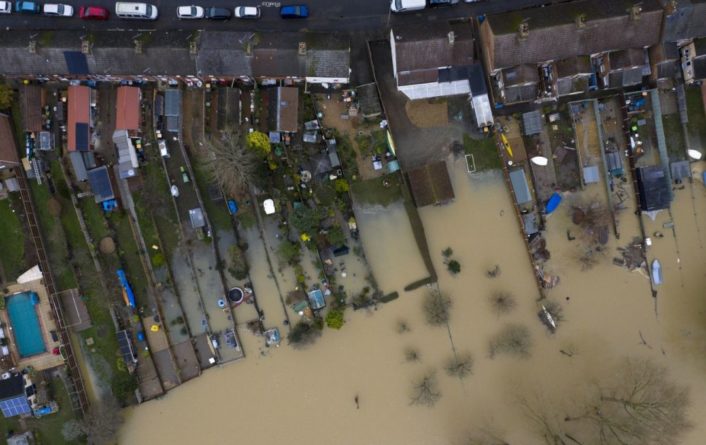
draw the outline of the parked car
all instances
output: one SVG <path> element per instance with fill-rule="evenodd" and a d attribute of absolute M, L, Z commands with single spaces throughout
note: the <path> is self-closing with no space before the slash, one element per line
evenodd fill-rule
<path fill-rule="evenodd" d="M 183 183 L 189 183 L 190 181 L 190 177 L 187 171 L 185 166 L 181 166 L 180 169 L 180 171 L 182 178 Z"/>
<path fill-rule="evenodd" d="M 6 1 L 2 0 L 4 1 L 0 1 L 0 14 L 7 14 L 11 13 L 12 7 L 12 6 L 10 1 Z"/>
<path fill-rule="evenodd" d="M 260 18 L 261 13 L 260 12 L 260 8 L 255 6 L 239 6 L 234 8 L 234 14 L 236 18 L 247 19 L 256 19 Z"/>
<path fill-rule="evenodd" d="M 304 5 L 285 5 L 280 8 L 280 14 L 282 18 L 307 18 L 309 15 L 309 11 L 308 6 Z"/>
<path fill-rule="evenodd" d="M 199 19 L 204 17 L 204 8 L 200 6 L 192 5 L 190 6 L 179 6 L 177 9 L 177 17 L 180 19 Z"/>
<path fill-rule="evenodd" d="M 79 10 L 79 18 L 86 20 L 107 20 L 109 17 L 109 12 L 106 8 L 95 6 L 81 6 Z"/>
<path fill-rule="evenodd" d="M 214 7 L 209 7 L 211 8 L 206 8 L 205 13 L 205 18 L 213 20 L 228 20 L 232 17 L 232 13 L 230 9 L 226 8 Z"/>
<path fill-rule="evenodd" d="M 27 14 L 39 14 L 41 10 L 41 5 L 33 1 L 19 0 L 15 4 L 15 10 L 20 13 Z"/>
<path fill-rule="evenodd" d="M 74 14 L 74 10 L 73 6 L 65 4 L 58 4 L 48 3 L 43 5 L 43 14 L 49 16 L 72 17 Z"/>
<path fill-rule="evenodd" d="M 458 0 L 428 0 L 428 5 L 429 7 L 450 6 L 458 3 L 460 1 Z"/>

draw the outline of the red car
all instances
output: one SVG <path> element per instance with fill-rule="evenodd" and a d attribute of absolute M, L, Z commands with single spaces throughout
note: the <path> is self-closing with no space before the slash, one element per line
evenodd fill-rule
<path fill-rule="evenodd" d="M 109 17 L 109 11 L 103 7 L 91 6 L 81 6 L 79 10 L 79 18 L 86 20 L 107 20 Z"/>

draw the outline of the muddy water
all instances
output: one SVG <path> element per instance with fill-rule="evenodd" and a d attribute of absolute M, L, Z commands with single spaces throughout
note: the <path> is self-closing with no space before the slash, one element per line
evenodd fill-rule
<path fill-rule="evenodd" d="M 536 319 L 536 288 L 507 193 L 500 176 L 468 177 L 461 162 L 450 164 L 457 199 L 452 205 L 421 210 L 441 289 L 454 299 L 450 329 L 426 327 L 419 303 L 426 289 L 402 293 L 403 286 L 426 275 L 402 206 L 359 212 L 358 219 L 368 259 L 384 292 L 401 291 L 399 299 L 374 311 L 346 312 L 347 323 L 341 331 L 326 330 L 317 345 L 300 352 L 283 345 L 275 354 L 252 354 L 238 363 L 209 371 L 157 401 L 152 401 L 131 411 L 119 442 L 134 444 L 171 443 L 243 443 L 428 444 L 461 443 L 473 426 L 489 426 L 503 432 L 508 442 L 534 445 L 526 436 L 530 426 L 517 410 L 517 394 L 553 400 L 571 392 L 577 381 L 587 381 L 601 373 L 606 363 L 626 354 L 643 354 L 667 364 L 680 381 L 691 384 L 694 397 L 693 419 L 704 417 L 704 385 L 697 381 L 706 369 L 703 358 L 705 330 L 702 323 L 704 274 L 705 252 L 686 240 L 680 242 L 683 288 L 677 271 L 665 268 L 665 283 L 659 291 L 659 319 L 655 315 L 648 279 L 606 262 L 584 273 L 569 263 L 571 248 L 560 225 L 571 223 L 560 211 L 552 224 L 549 242 L 563 281 L 549 296 L 563 304 L 566 321 L 552 337 Z M 533 344 L 531 359 L 521 360 L 500 356 L 490 360 L 487 348 L 488 338 L 509 320 L 529 327 Z M 427 371 L 436 371 L 442 397 L 433 409 L 409 406 L 410 383 Z M 445 375 L 443 365 L 452 354 L 452 342 L 458 352 L 471 352 L 475 358 L 474 374 L 463 381 Z M 688 192 L 677 196 L 674 214 L 678 236 L 690 237 L 696 225 Z M 515 295 L 518 304 L 512 313 L 498 318 L 490 309 L 487 296 L 498 289 Z M 453 278 L 445 269 L 441 251 L 450 246 L 463 271 Z M 406 363 L 403 350 L 414 346 L 422 357 L 419 363 Z M 704 190 L 697 208 L 702 232 L 706 208 Z M 698 426 L 686 443 L 697 445 L 706 432 Z M 412 331 L 401 335 L 395 331 L 398 320 L 406 320 Z M 484 272 L 498 263 L 502 271 L 497 278 L 488 279 Z M 670 249 L 667 236 L 656 243 L 653 252 Z M 575 353 L 571 359 L 560 353 L 559 349 Z M 623 229 L 636 216 L 628 214 Z M 641 345 L 640 332 L 650 347 Z M 360 407 L 356 409 L 354 396 L 358 395 Z"/>

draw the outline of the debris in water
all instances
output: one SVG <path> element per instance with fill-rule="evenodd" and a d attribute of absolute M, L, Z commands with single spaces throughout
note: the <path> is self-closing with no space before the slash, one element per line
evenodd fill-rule
<path fill-rule="evenodd" d="M 613 259 L 613 263 L 618 266 L 625 267 L 632 271 L 639 268 L 646 268 L 646 260 L 644 254 L 642 240 L 638 237 L 634 237 L 632 241 L 627 245 L 623 247 L 619 247 L 618 250 L 622 256 Z"/>

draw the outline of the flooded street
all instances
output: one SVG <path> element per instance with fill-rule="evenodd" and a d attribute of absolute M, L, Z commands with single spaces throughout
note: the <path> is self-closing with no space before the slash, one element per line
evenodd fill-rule
<path fill-rule="evenodd" d="M 585 272 L 575 260 L 575 244 L 567 241 L 566 230 L 572 225 L 565 202 L 550 218 L 546 235 L 553 272 L 562 277 L 559 285 L 547 292 L 549 299 L 562 305 L 564 320 L 552 336 L 537 318 L 539 294 L 512 205 L 501 175 L 495 172 L 469 177 L 462 160 L 448 162 L 456 197 L 451 205 L 419 209 L 442 291 L 453 299 L 449 329 L 426 325 L 421 302 L 427 287 L 404 293 L 403 287 L 428 275 L 402 203 L 381 207 L 355 208 L 366 257 L 383 292 L 400 291 L 399 298 L 374 310 L 346 311 L 346 325 L 339 331 L 325 329 L 322 338 L 305 350 L 294 350 L 284 343 L 275 354 L 260 354 L 252 335 L 240 329 L 247 357 L 236 363 L 208 371 L 162 398 L 130 410 L 119 443 L 132 444 L 175 443 L 204 443 L 375 444 L 462 444 L 473 428 L 486 427 L 502 432 L 507 443 L 535 445 L 527 436 L 532 427 L 516 406 L 519 397 L 561 401 L 570 397 L 577 383 L 587 382 L 606 372 L 606 366 L 628 355 L 647 356 L 667 366 L 677 381 L 690 386 L 693 403 L 690 412 L 695 427 L 684 444 L 701 445 L 706 428 L 697 421 L 706 415 L 705 351 L 706 334 L 704 289 L 706 254 L 699 237 L 706 238 L 706 188 L 699 180 L 676 192 L 672 215 L 662 211 L 654 223 L 646 223 L 646 231 L 664 233 L 647 252 L 649 261 L 658 256 L 663 264 L 664 284 L 658 287 L 656 314 L 648 276 L 611 264 L 617 248 L 639 233 L 638 219 L 630 208 L 620 214 L 621 240 L 610 237 L 605 258 Z M 505 355 L 489 356 L 489 339 L 509 322 L 527 327 L 531 341 L 530 356 L 524 360 Z M 435 371 L 442 398 L 431 408 L 409 405 L 412 382 L 429 371 Z M 455 351 L 459 354 L 469 352 L 474 358 L 473 374 L 462 380 L 447 375 L 443 368 Z M 516 306 L 508 314 L 496 315 L 489 301 L 491 294 L 503 292 L 515 298 Z M 455 277 L 448 271 L 441 252 L 450 246 L 462 269 Z M 405 361 L 405 349 L 417 349 L 419 361 Z M 398 333 L 399 320 L 409 325 L 409 332 Z M 662 224 L 673 220 L 676 236 Z M 486 274 L 497 265 L 500 271 L 494 279 Z M 282 311 L 275 299 L 269 312 Z M 253 260 L 261 260 L 257 250 L 249 251 Z M 282 313 L 267 319 L 277 325 Z M 606 193 L 597 184 L 596 193 Z"/>

